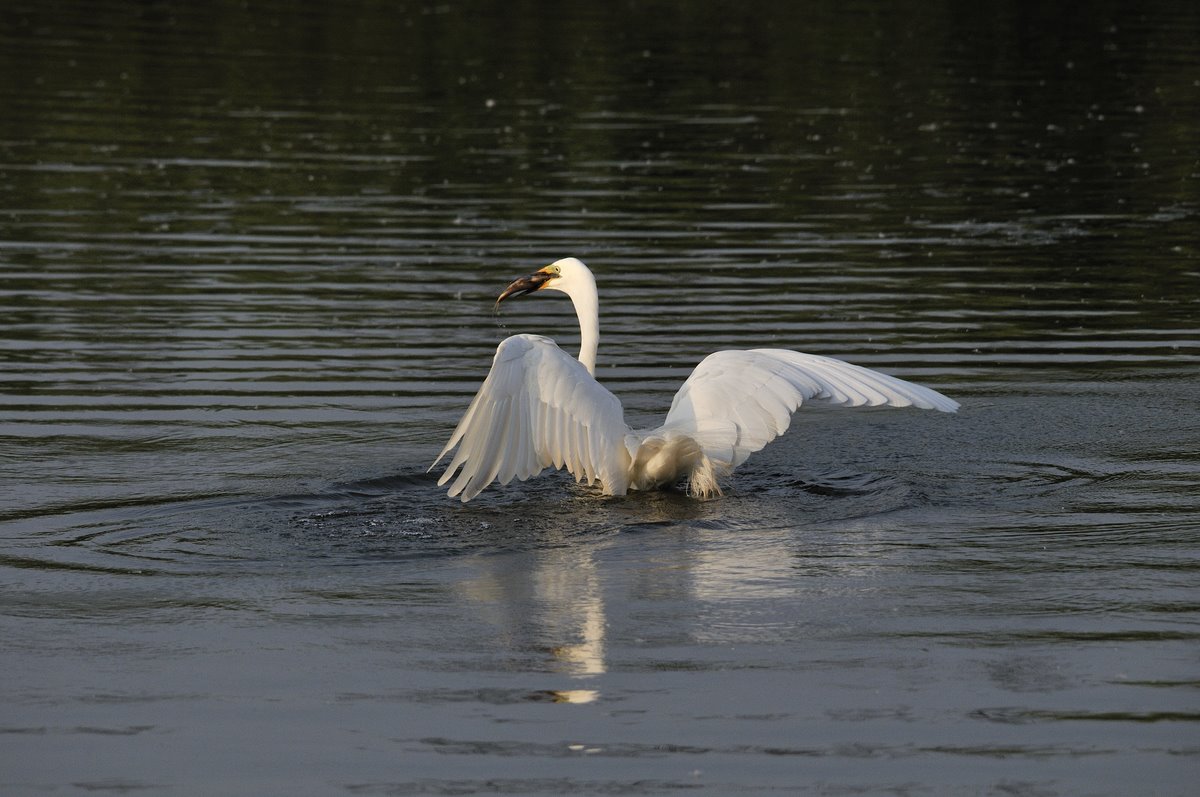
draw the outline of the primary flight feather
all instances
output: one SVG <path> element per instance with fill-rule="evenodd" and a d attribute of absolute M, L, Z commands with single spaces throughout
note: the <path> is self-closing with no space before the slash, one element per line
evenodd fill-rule
<path fill-rule="evenodd" d="M 454 480 L 447 493 L 468 502 L 494 481 L 526 480 L 548 468 L 566 468 L 578 481 L 599 482 L 605 494 L 616 495 L 686 483 L 690 494 L 705 498 L 721 492 L 717 481 L 788 428 L 792 413 L 806 400 L 821 400 L 841 406 L 885 406 L 956 411 L 960 404 L 931 389 L 832 358 L 779 349 L 726 350 L 712 353 L 699 364 L 676 394 L 663 424 L 654 430 L 634 431 L 625 424 L 621 402 L 593 378 L 599 335 L 598 295 L 593 273 L 577 258 L 565 258 L 509 285 L 495 302 L 543 290 L 557 290 L 570 296 L 580 323 L 581 345 L 578 360 L 569 356 L 547 337 L 527 334 L 513 335 L 500 343 L 489 374 L 430 470 L 458 445 L 438 485 Z"/>

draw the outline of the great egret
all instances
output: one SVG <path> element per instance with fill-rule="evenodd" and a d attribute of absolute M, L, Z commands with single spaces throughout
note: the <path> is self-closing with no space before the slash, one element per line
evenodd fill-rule
<path fill-rule="evenodd" d="M 959 404 L 934 390 L 835 359 L 780 349 L 724 350 L 709 355 L 695 369 L 676 394 L 664 423 L 654 430 L 634 431 L 625 424 L 621 402 L 593 378 L 599 337 L 597 286 L 586 264 L 573 257 L 560 260 L 510 284 L 495 302 L 544 290 L 560 291 L 571 298 L 580 324 L 581 344 L 577 361 L 546 337 L 522 333 L 507 338 L 499 344 L 489 373 L 431 470 L 458 444 L 458 450 L 437 483 L 442 486 L 459 472 L 447 493 L 468 502 L 494 480 L 506 485 L 514 478 L 525 480 L 549 467 L 566 468 L 579 482 L 600 483 L 605 495 L 671 486 L 685 480 L 690 494 L 706 498 L 721 492 L 717 481 L 788 428 L 792 412 L 806 399 L 819 399 L 843 406 L 886 406 L 957 411 Z"/>

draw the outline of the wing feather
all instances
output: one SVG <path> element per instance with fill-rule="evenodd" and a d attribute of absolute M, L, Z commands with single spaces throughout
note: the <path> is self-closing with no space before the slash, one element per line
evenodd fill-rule
<path fill-rule="evenodd" d="M 789 428 L 792 413 L 806 400 L 825 400 L 840 406 L 873 406 L 914 407 L 954 413 L 960 404 L 932 389 L 836 359 L 779 349 L 726 350 L 714 353 L 699 364 L 675 396 L 663 428 L 673 428 L 694 436 L 709 458 L 734 468 Z"/>
<path fill-rule="evenodd" d="M 629 431 L 618 399 L 593 378 L 582 364 L 559 349 L 550 339 L 534 335 L 517 335 L 500 342 L 490 372 L 430 470 L 457 446 L 457 450 L 437 483 L 441 486 L 454 479 L 447 493 L 468 502 L 493 481 L 507 483 L 513 479 L 527 480 L 549 466 L 565 467 L 580 481 L 601 482 L 606 493 L 624 494 L 628 486 L 629 454 L 624 440 Z"/>

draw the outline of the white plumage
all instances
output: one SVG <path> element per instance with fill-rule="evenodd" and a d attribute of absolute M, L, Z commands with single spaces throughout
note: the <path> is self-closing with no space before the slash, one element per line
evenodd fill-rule
<path fill-rule="evenodd" d="M 662 427 L 636 432 L 625 424 L 621 402 L 593 378 L 599 336 L 597 292 L 593 275 L 581 261 L 568 257 L 511 284 L 496 302 L 542 289 L 564 291 L 573 301 L 582 331 L 579 359 L 571 358 L 546 337 L 526 334 L 511 336 L 500 343 L 487 378 L 430 470 L 458 445 L 438 485 L 454 480 L 447 493 L 468 502 L 493 481 L 527 480 L 549 467 L 566 468 L 578 481 L 599 482 L 606 495 L 687 483 L 690 494 L 705 497 L 720 493 L 718 480 L 789 428 L 792 413 L 806 400 L 823 400 L 839 406 L 886 406 L 957 411 L 958 403 L 931 389 L 832 358 L 779 349 L 727 350 L 708 355 L 696 368 L 676 394 Z"/>

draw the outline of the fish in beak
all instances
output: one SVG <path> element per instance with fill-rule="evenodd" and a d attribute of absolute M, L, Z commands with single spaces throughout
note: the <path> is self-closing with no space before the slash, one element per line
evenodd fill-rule
<path fill-rule="evenodd" d="M 543 289 L 547 282 L 556 275 L 544 270 L 540 270 L 529 275 L 513 281 L 498 297 L 495 305 L 497 309 L 503 301 L 511 297 L 525 295 Z"/>

